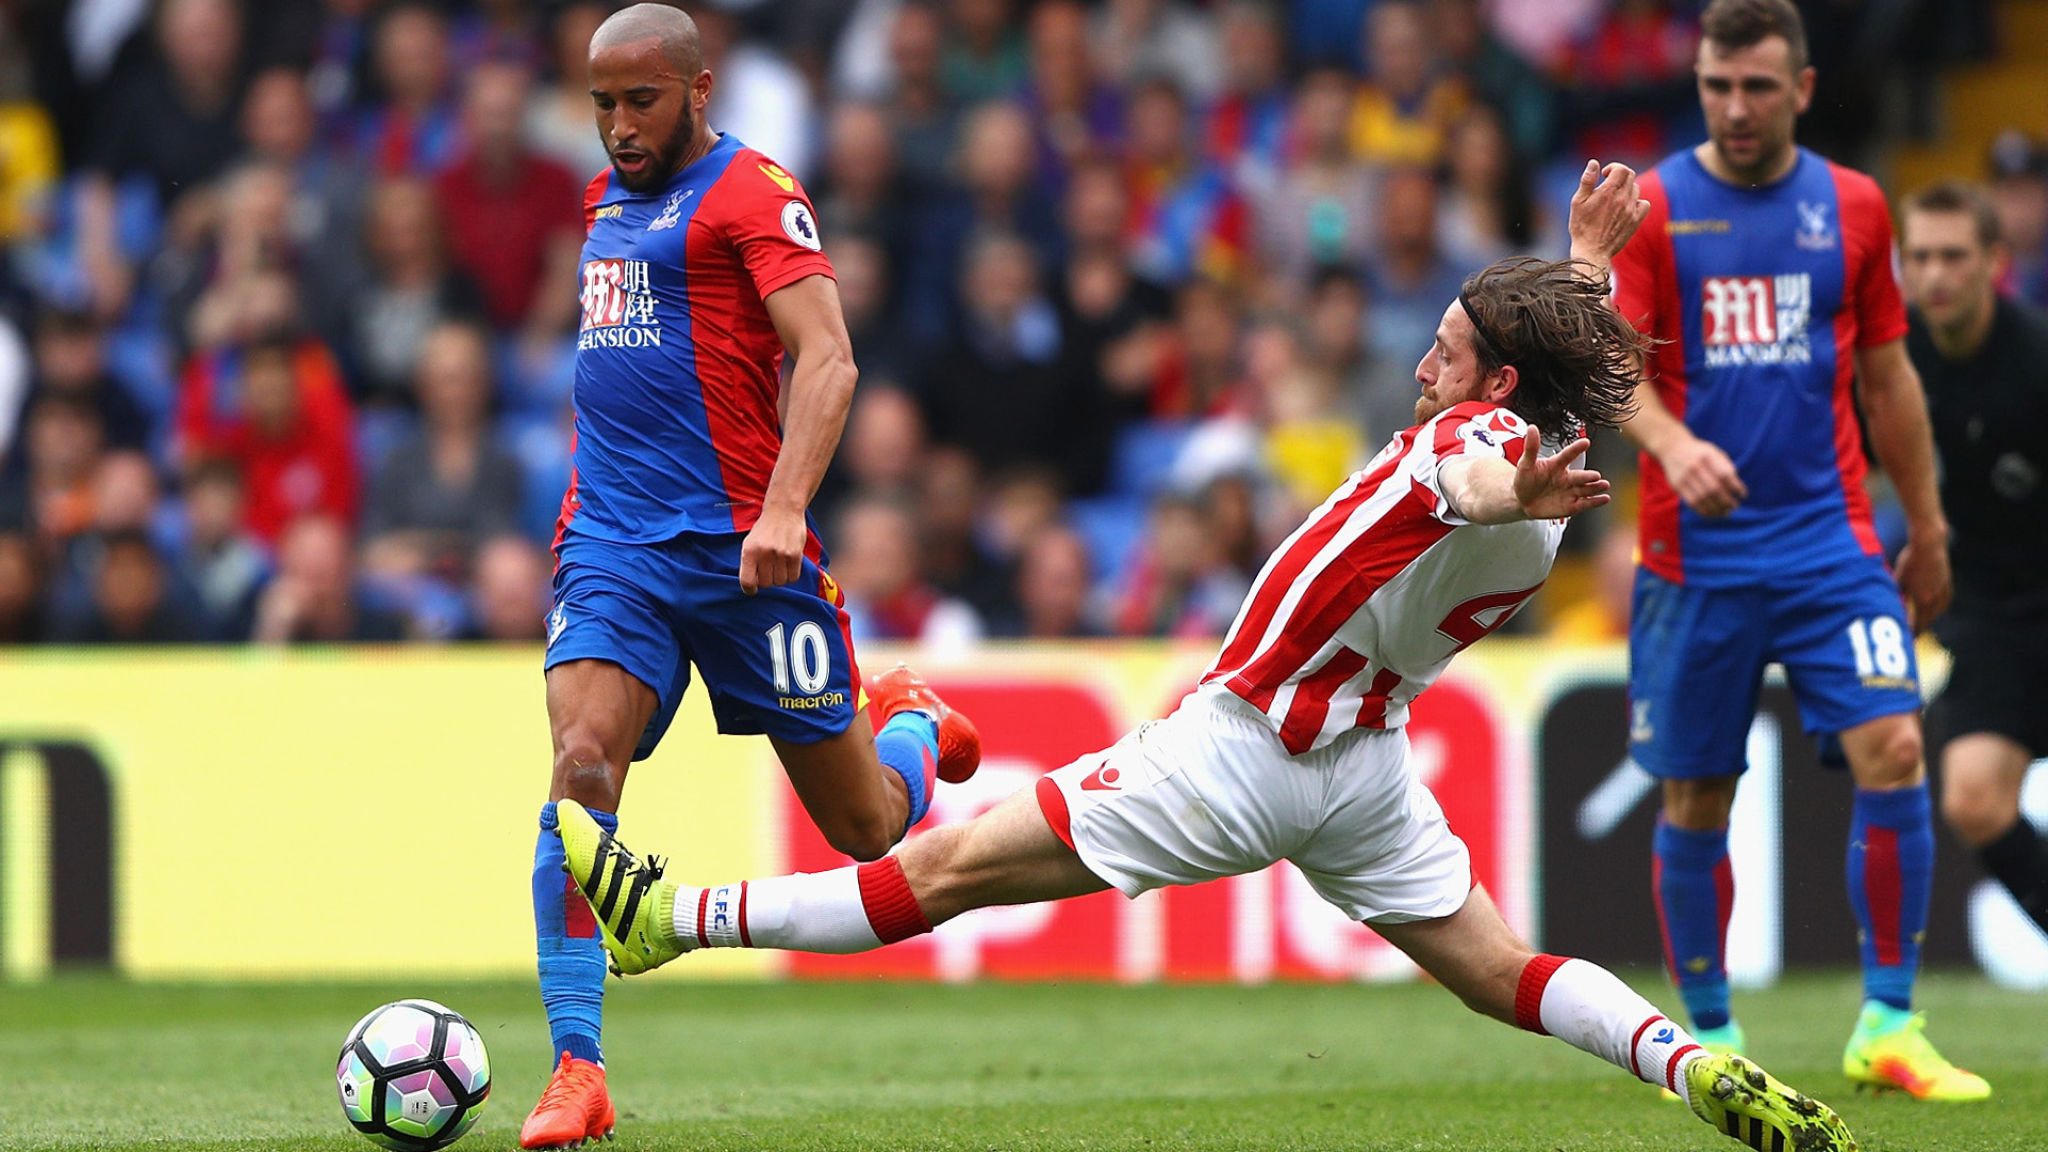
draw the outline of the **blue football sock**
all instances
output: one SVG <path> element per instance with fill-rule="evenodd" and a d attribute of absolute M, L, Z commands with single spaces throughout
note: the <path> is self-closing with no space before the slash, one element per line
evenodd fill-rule
<path fill-rule="evenodd" d="M 1733 900 L 1733 874 L 1727 851 L 1727 829 L 1691 830 L 1673 826 L 1659 819 L 1653 842 L 1653 884 L 1668 969 L 1694 1026 L 1700 1029 L 1718 1029 L 1730 1024 L 1729 989 L 1725 963 L 1725 937 Z"/>
<path fill-rule="evenodd" d="M 925 777 L 938 756 L 936 723 L 932 718 L 917 710 L 905 710 L 892 715 L 875 737 L 876 751 L 881 763 L 904 779 L 907 787 L 910 805 L 904 833 L 924 817 L 932 801 Z"/>
<path fill-rule="evenodd" d="M 556 803 L 549 802 L 541 809 L 532 880 L 541 999 L 547 1016 L 555 1055 L 566 1052 L 577 1059 L 602 1063 L 600 1041 L 606 958 L 594 915 L 563 867 L 566 853 L 557 833 Z M 616 814 L 590 810 L 590 814 L 606 831 L 616 831 Z"/>
<path fill-rule="evenodd" d="M 1929 910 L 1934 848 L 1930 796 L 1924 783 L 1911 788 L 1887 791 L 1857 790 L 1854 798 L 1847 861 L 1848 891 L 1858 924 L 1865 997 L 1903 1011 L 1910 1010 L 1921 945 Z"/>

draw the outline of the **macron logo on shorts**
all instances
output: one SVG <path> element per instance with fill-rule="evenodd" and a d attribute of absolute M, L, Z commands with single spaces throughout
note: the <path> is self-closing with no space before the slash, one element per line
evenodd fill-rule
<path fill-rule="evenodd" d="M 1105 763 L 1100 765 L 1079 783 L 1079 789 L 1087 791 L 1120 790 L 1120 769 Z"/>

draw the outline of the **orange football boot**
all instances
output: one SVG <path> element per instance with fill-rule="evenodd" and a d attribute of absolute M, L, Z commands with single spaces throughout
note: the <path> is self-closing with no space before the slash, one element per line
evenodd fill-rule
<path fill-rule="evenodd" d="M 939 753 L 935 775 L 942 781 L 958 784 L 973 776 L 981 761 L 981 744 L 978 731 L 972 721 L 946 704 L 920 676 L 906 665 L 898 664 L 868 684 L 870 699 L 880 718 L 877 728 L 898 712 L 918 709 L 935 720 Z"/>
<path fill-rule="evenodd" d="M 611 1138 L 616 1116 L 606 1088 L 603 1066 L 563 1054 L 551 1080 L 520 1132 L 521 1149 L 555 1149 L 579 1147 L 588 1141 Z"/>

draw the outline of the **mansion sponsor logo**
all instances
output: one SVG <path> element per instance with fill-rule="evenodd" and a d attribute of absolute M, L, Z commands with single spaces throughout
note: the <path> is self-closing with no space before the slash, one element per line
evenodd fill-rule
<path fill-rule="evenodd" d="M 1779 364 L 1807 364 L 1813 359 L 1808 329 L 1811 312 L 1811 278 L 1804 273 L 1765 277 L 1707 277 L 1702 283 L 1701 338 L 1708 368 Z"/>
<path fill-rule="evenodd" d="M 586 262 L 582 268 L 581 288 L 582 318 L 577 344 L 578 349 L 660 347 L 662 331 L 655 310 L 655 299 L 647 260 L 601 259 Z"/>

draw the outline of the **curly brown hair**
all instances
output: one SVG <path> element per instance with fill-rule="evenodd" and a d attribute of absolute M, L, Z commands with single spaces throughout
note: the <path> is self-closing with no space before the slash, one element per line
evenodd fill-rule
<path fill-rule="evenodd" d="M 1527 256 L 1504 259 L 1467 278 L 1460 294 L 1475 331 L 1475 343 L 1482 374 L 1510 365 L 1518 370 L 1518 384 L 1505 403 L 1510 409 L 1551 436 L 1566 436 L 1588 427 L 1613 427 L 1633 413 L 1634 390 L 1650 343 L 1609 304 L 1607 279 L 1585 262 L 1543 260 Z"/>

